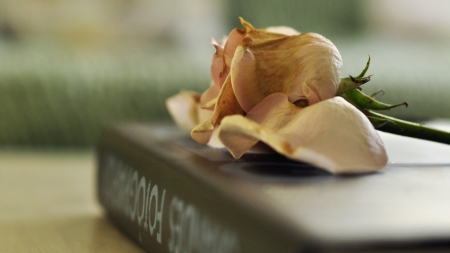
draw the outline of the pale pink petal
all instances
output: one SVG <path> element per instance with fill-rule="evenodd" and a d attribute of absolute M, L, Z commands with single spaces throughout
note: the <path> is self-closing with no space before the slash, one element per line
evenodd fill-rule
<path fill-rule="evenodd" d="M 242 41 L 246 31 L 238 29 L 233 29 L 229 35 L 222 39 L 223 47 L 217 40 L 213 39 L 212 43 L 216 50 L 212 60 L 211 71 L 212 78 L 215 84 L 221 87 L 229 73 L 231 62 L 236 49 Z"/>
<path fill-rule="evenodd" d="M 219 138 L 235 157 L 240 157 L 246 150 L 259 141 L 264 142 L 279 153 L 289 158 L 309 163 L 336 174 L 341 173 L 358 173 L 375 171 L 385 166 L 387 162 L 387 155 L 380 137 L 366 117 L 352 105 L 340 97 L 335 97 L 305 108 L 298 107 L 289 102 L 286 95 L 278 93 L 270 95 L 244 117 L 239 115 L 229 116 L 223 119 L 219 131 Z"/>
<path fill-rule="evenodd" d="M 216 124 L 220 124 L 221 120 L 228 115 L 239 114 L 243 115 L 244 111 L 238 102 L 232 88 L 231 79 L 230 74 L 225 81 L 223 85 L 217 98 L 216 107 L 215 105 L 213 117 L 211 118 L 211 122 L 216 125 Z"/>
<path fill-rule="evenodd" d="M 208 142 L 211 137 L 212 132 L 220 123 L 223 118 L 229 115 L 238 114 L 245 114 L 237 101 L 232 89 L 231 84 L 231 80 L 229 76 L 228 76 L 223 85 L 217 98 L 212 116 L 208 119 L 204 121 L 194 127 L 191 132 L 191 137 L 199 143 L 204 144 L 208 143 Z"/>
<path fill-rule="evenodd" d="M 218 100 L 218 97 L 215 98 L 201 105 L 201 108 L 206 110 L 213 111 L 214 111 L 216 105 Z"/>
<path fill-rule="evenodd" d="M 208 143 L 215 128 L 214 124 L 212 123 L 210 119 L 209 119 L 202 122 L 194 127 L 193 128 L 191 132 L 191 138 L 200 144 L 206 144 Z"/>
<path fill-rule="evenodd" d="M 247 112 L 268 95 L 279 92 L 287 94 L 291 103 L 304 99 L 310 105 L 335 96 L 340 82 L 340 72 L 342 64 L 341 56 L 336 48 L 329 40 L 318 34 L 305 34 L 272 38 L 263 35 L 261 30 L 246 33 L 244 40 L 236 50 L 231 65 L 230 73 L 234 92 L 243 109 Z"/>
<path fill-rule="evenodd" d="M 199 93 L 190 91 L 181 91 L 181 92 L 171 97 L 166 100 L 166 106 L 170 114 L 178 126 L 185 131 L 190 132 L 199 122 L 198 114 L 200 95 Z"/>
<path fill-rule="evenodd" d="M 218 136 L 218 129 L 216 128 L 217 129 L 213 130 L 209 140 L 207 144 L 209 147 L 216 148 L 224 148 L 224 146 L 220 140 Z"/>
<path fill-rule="evenodd" d="M 223 56 L 223 60 L 225 64 L 222 75 L 226 75 L 228 74 L 232 59 L 236 49 L 240 44 L 242 41 L 244 37 L 244 31 L 239 29 L 233 29 L 229 35 L 226 42 L 224 46 Z"/>
<path fill-rule="evenodd" d="M 211 101 L 216 99 L 218 96 L 220 92 L 220 87 L 213 82 L 211 82 L 210 87 L 204 92 L 202 94 L 200 98 L 200 106 L 206 109 L 213 110 L 214 108 L 215 103 L 210 104 Z"/>
<path fill-rule="evenodd" d="M 223 52 L 224 48 L 219 45 L 217 41 L 213 40 L 213 44 L 216 50 L 217 51 L 213 54 L 212 63 L 210 69 L 211 75 L 214 83 L 220 88 L 225 80 L 226 76 L 222 74 L 224 67 Z"/>
<path fill-rule="evenodd" d="M 200 144 L 206 144 L 211 147 L 216 148 L 223 148 L 224 146 L 218 137 L 218 132 L 216 126 L 212 125 L 210 121 L 211 120 L 207 120 L 202 123 L 196 126 L 192 132 L 191 133 L 191 138 Z"/>
<path fill-rule="evenodd" d="M 214 111 L 209 109 L 205 109 L 199 104 L 197 108 L 197 114 L 198 122 L 203 122 L 209 119 L 211 119 L 214 113 Z M 191 129 L 192 131 L 192 128 Z"/>

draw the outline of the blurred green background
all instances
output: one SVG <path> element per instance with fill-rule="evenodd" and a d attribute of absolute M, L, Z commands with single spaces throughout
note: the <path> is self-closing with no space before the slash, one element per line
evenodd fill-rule
<path fill-rule="evenodd" d="M 373 61 L 368 73 L 374 74 L 372 81 L 363 87 L 367 94 L 382 88 L 386 93 L 380 100 L 393 103 L 407 101 L 411 107 L 393 110 L 388 114 L 411 120 L 450 117 L 449 82 L 446 75 L 450 70 L 450 2 L 443 0 L 420 1 L 416 0 L 347 1 L 327 0 L 278 1 L 258 0 L 164 0 L 2 0 L 0 4 L 0 146 L 32 146 L 47 147 L 95 145 L 103 128 L 108 125 L 125 121 L 169 120 L 164 104 L 165 99 L 183 89 L 202 91 L 210 84 L 209 67 L 214 48 L 210 45 L 211 37 L 220 38 L 235 27 L 241 27 L 237 17 L 241 16 L 259 28 L 278 25 L 291 26 L 302 32 L 317 32 L 332 40 L 340 51 L 344 61 L 342 76 L 355 75 L 361 71 L 370 55 Z"/>

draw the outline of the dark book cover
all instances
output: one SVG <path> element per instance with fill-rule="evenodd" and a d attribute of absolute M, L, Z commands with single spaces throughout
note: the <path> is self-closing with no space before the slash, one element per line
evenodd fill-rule
<path fill-rule="evenodd" d="M 169 123 L 154 124 L 124 124 L 105 129 L 98 147 L 98 197 L 110 219 L 126 234 L 149 252 L 162 253 L 171 252 L 237 252 L 409 252 L 448 251 L 450 246 L 450 147 L 446 145 L 381 133 L 390 157 L 389 165 L 375 174 L 336 176 L 306 164 L 292 161 L 273 153 L 248 153 L 236 161 L 226 150 L 213 148 L 195 143 L 188 135 Z"/>

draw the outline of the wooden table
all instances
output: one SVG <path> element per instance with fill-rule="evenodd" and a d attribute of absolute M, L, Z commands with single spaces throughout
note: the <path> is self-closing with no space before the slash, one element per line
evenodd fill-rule
<path fill-rule="evenodd" d="M 95 191 L 95 154 L 93 150 L 38 151 L 34 150 L 0 150 L 0 252 L 143 252 L 138 246 L 123 235 L 107 220 L 96 200 Z"/>

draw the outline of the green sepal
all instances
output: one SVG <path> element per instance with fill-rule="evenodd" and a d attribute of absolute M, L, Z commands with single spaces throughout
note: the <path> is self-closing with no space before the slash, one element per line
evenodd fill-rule
<path fill-rule="evenodd" d="M 370 59 L 370 55 L 368 59 L 368 60 L 364 69 L 363 70 L 360 74 L 361 75 L 359 75 L 354 79 L 358 79 L 363 78 L 367 71 L 370 65 L 371 57 Z"/>
<path fill-rule="evenodd" d="M 336 96 L 339 96 L 345 93 L 350 90 L 357 88 L 371 80 L 371 76 L 364 77 L 370 65 L 370 55 L 369 58 L 364 69 L 363 70 L 358 76 L 354 77 L 350 75 L 349 77 L 345 78 L 341 78 L 340 84 L 337 91 Z"/>
<path fill-rule="evenodd" d="M 371 95 L 370 96 L 365 94 L 361 91 L 358 89 L 353 89 L 346 92 L 346 95 L 349 100 L 359 107 L 361 107 L 365 109 L 374 110 L 389 110 L 393 108 L 401 106 L 405 106 L 408 107 L 408 104 L 406 102 L 395 104 L 388 104 L 375 100 L 374 97 L 379 93 L 375 93 Z"/>
<path fill-rule="evenodd" d="M 371 80 L 371 76 L 360 78 L 358 78 L 358 79 L 351 76 L 350 76 L 346 78 L 341 78 L 340 84 L 337 93 L 336 91 L 336 96 L 339 96 L 349 91 L 350 90 L 357 88 Z"/>

